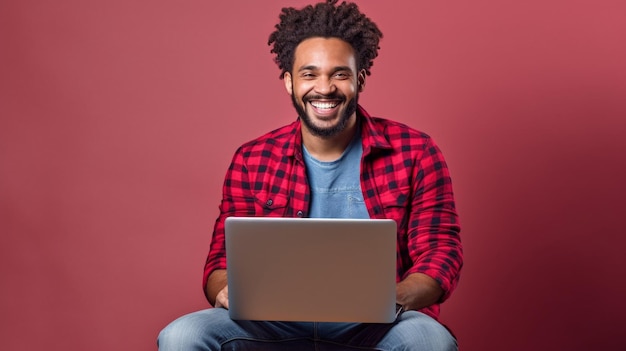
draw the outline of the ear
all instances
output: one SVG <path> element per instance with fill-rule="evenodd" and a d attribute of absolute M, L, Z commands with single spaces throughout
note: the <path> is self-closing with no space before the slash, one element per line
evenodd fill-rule
<path fill-rule="evenodd" d="M 366 80 L 366 72 L 363 68 L 358 74 L 357 80 L 358 88 L 358 92 L 362 92 L 364 89 L 365 84 Z"/>
<path fill-rule="evenodd" d="M 289 95 L 292 95 L 293 93 L 292 77 L 290 73 L 291 72 L 285 72 L 283 76 L 285 87 Z"/>

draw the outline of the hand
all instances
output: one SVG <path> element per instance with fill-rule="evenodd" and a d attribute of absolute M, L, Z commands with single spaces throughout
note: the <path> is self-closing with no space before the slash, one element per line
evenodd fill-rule
<path fill-rule="evenodd" d="M 220 290 L 216 296 L 215 307 L 218 308 L 222 308 L 227 309 L 229 308 L 228 299 L 228 287 L 227 285 L 222 289 Z"/>
<path fill-rule="evenodd" d="M 396 299 L 397 303 L 403 306 L 404 310 L 418 310 L 438 302 L 443 294 L 443 291 L 437 281 L 423 273 L 413 273 L 408 276 L 396 286 Z"/>

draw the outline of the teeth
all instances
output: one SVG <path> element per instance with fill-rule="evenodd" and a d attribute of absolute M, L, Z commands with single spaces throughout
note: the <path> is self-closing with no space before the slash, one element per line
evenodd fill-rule
<path fill-rule="evenodd" d="M 319 109 L 330 109 L 336 107 L 338 104 L 338 102 L 321 102 L 317 101 L 315 102 L 311 102 L 311 104 L 315 107 Z"/>

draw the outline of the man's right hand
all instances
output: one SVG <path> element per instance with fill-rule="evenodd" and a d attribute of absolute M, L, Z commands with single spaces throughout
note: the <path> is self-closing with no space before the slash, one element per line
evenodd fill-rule
<path fill-rule="evenodd" d="M 228 309 L 228 286 L 226 286 L 221 290 L 220 290 L 216 296 L 216 300 L 215 305 L 216 308 L 223 308 Z"/>
<path fill-rule="evenodd" d="M 205 289 L 206 289 L 206 295 L 208 299 L 212 306 L 224 308 L 228 309 L 228 296 L 227 275 L 226 270 L 215 270 L 209 275 Z"/>

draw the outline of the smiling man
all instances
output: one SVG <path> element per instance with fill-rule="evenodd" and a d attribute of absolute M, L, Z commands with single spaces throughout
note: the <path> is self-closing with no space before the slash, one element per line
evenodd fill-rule
<path fill-rule="evenodd" d="M 451 333 L 438 321 L 440 306 L 455 289 L 463 262 L 458 220 L 449 172 L 440 150 L 428 135 L 397 122 L 371 116 L 357 102 L 378 51 L 382 34 L 374 22 L 361 13 L 355 4 L 330 0 L 300 9 L 284 8 L 269 42 L 298 116 L 297 120 L 242 145 L 235 154 L 226 175 L 219 217 L 216 222 L 205 267 L 203 284 L 207 298 L 214 308 L 188 314 L 171 323 L 158 335 L 159 350 L 457 350 L 457 343 Z M 224 230 L 225 219 L 231 216 L 314 217 L 393 219 L 397 224 L 396 302 L 405 310 L 392 324 L 348 323 L 309 323 L 230 320 L 227 309 L 229 305 Z"/>
<path fill-rule="evenodd" d="M 296 48 L 293 69 L 293 76 L 289 71 L 284 73 L 283 77 L 287 91 L 292 97 L 293 104 L 302 122 L 304 131 L 303 136 L 305 145 L 313 146 L 318 139 L 322 144 L 333 144 L 328 141 L 339 139 L 351 140 L 355 131 L 358 94 L 362 89 L 365 83 L 365 70 L 357 68 L 355 54 L 350 44 L 338 38 L 315 37 L 303 40 Z M 339 145 L 340 155 L 346 145 Z"/>

